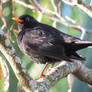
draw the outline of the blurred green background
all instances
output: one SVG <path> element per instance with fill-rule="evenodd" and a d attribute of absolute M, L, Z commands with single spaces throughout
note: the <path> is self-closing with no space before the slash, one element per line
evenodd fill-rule
<path fill-rule="evenodd" d="M 8 33 L 7 32 L 10 28 L 14 21 L 12 21 L 12 17 L 18 17 L 22 15 L 23 14 L 29 14 L 33 16 L 37 19 L 39 15 L 39 13 L 37 12 L 35 12 L 19 4 L 18 3 L 13 3 L 14 0 L 3 0 L 1 1 L 5 1 L 2 5 L 2 15 L 5 19 L 7 22 L 7 28 L 4 28 L 4 32 Z M 62 0 L 61 1 L 61 13 L 63 17 L 68 16 L 70 17 L 86 29 L 91 30 L 92 28 L 92 18 L 91 18 L 81 10 L 77 7 L 76 6 L 72 7 L 68 6 L 68 5 L 63 3 Z M 10 39 L 13 46 L 16 50 L 17 54 L 19 55 L 23 62 L 27 70 L 33 78 L 37 78 L 40 74 L 44 65 L 34 63 L 26 56 L 22 53 L 18 47 L 16 39 L 16 36 L 14 32 L 11 32 L 9 36 Z M 89 85 L 83 82 L 82 82 L 75 78 L 73 87 L 72 92 L 92 92 L 92 89 L 87 86 Z M 50 92 L 67 92 L 68 90 L 68 85 L 67 78 L 64 78 L 58 82 L 54 87 L 50 89 Z M 8 92 L 17 92 L 17 85 L 18 81 L 11 67 L 7 61 L 6 59 L 9 69 L 10 75 L 10 81 L 9 79 L 10 85 L 8 91 L 5 91 Z M 64 32 L 74 36 L 80 38 L 81 34 L 81 32 L 77 30 L 75 30 L 71 28 L 69 28 L 59 23 L 57 23 L 56 26 L 56 28 Z M 87 60 L 86 58 L 85 64 L 87 67 L 92 68 L 92 50 L 91 48 L 87 48 L 78 52 L 79 53 L 83 56 L 86 56 Z M 40 4 L 43 8 L 45 8 L 49 9 L 53 11 L 54 10 L 52 4 L 51 5 L 51 0 L 38 0 Z M 42 15 L 41 23 L 43 23 L 48 24 L 52 26 L 53 22 L 53 21 L 47 18 L 46 16 Z M 3 89 L 4 83 L 3 84 L 4 79 L 2 74 L 2 80 L 0 80 L 0 92 L 5 92 Z M 92 34 L 87 34 L 84 36 L 84 40 L 91 41 L 92 41 Z M 89 5 L 91 1 L 92 0 L 81 0 L 87 5 Z M 21 0 L 28 4 L 30 4 L 29 0 Z M 0 17 L 0 28 L 3 24 L 3 22 Z M 59 0 L 55 0 L 55 3 L 58 8 L 58 4 Z M 17 23 L 15 23 L 14 26 L 15 29 L 17 29 Z M 56 16 L 52 14 L 48 14 L 54 17 L 56 17 Z M 72 23 L 70 22 L 66 20 L 67 22 Z M 12 5 L 14 4 L 14 6 Z M 5 57 L 4 58 L 5 60 Z"/>

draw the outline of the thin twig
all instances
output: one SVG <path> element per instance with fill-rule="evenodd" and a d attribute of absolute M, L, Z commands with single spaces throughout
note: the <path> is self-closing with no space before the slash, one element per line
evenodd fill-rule
<path fill-rule="evenodd" d="M 83 3 L 82 2 L 81 0 L 72 0 L 72 2 L 66 0 L 62 0 L 63 2 L 71 6 L 76 6 L 82 10 L 91 17 L 92 17 L 92 9 L 91 8 L 87 6 Z"/>
<path fill-rule="evenodd" d="M 3 4 L 2 0 L 1 0 L 0 7 L 0 15 L 2 22 L 3 20 L 3 24 L 1 28 L 1 29 L 5 29 L 3 28 L 7 27 L 7 24 L 5 19 L 2 14 L 2 2 Z"/>
<path fill-rule="evenodd" d="M 37 10 L 41 12 L 42 12 L 42 11 L 38 2 L 36 1 L 38 0 L 30 0 L 30 1 L 35 8 Z"/>
<path fill-rule="evenodd" d="M 25 2 L 17 0 L 15 0 L 15 2 L 24 6 L 25 7 L 30 9 L 34 11 L 35 10 L 36 12 L 36 9 L 31 5 L 25 3 Z"/>
<path fill-rule="evenodd" d="M 15 8 L 15 4 L 14 6 L 15 0 L 12 0 L 12 14 L 14 14 Z"/>
<path fill-rule="evenodd" d="M 57 6 L 55 4 L 55 0 L 51 0 L 51 3 L 54 9 L 54 12 L 57 12 Z M 52 26 L 56 28 L 56 21 L 53 21 L 53 22 Z"/>
<path fill-rule="evenodd" d="M 61 9 L 61 3 L 62 5 L 61 0 L 59 0 L 59 4 L 58 5 L 59 9 L 59 13 L 60 17 L 62 15 L 61 12 L 62 14 Z"/>
<path fill-rule="evenodd" d="M 54 0 L 51 0 L 51 3 L 53 7 L 55 12 L 57 12 L 57 7 Z"/>
<path fill-rule="evenodd" d="M 61 1 L 69 5 L 70 6 L 74 6 L 75 4 L 70 2 L 69 0 L 63 0 Z"/>
<path fill-rule="evenodd" d="M 76 21 L 67 16 L 65 16 L 66 19 L 70 21 L 81 29 L 82 32 L 81 35 L 80 39 L 83 39 L 86 33 L 86 31 L 82 26 L 78 25 Z"/>

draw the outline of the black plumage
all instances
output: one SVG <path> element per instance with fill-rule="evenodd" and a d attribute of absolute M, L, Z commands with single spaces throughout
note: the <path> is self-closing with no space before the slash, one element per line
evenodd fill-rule
<path fill-rule="evenodd" d="M 81 57 L 75 52 L 77 51 L 85 48 L 92 45 L 92 42 L 80 40 L 80 39 L 69 35 L 62 32 L 57 29 L 45 24 L 40 23 L 33 18 L 32 16 L 28 15 L 23 15 L 18 18 L 19 19 L 23 21 L 15 21 L 18 22 L 19 32 L 18 37 L 17 35 L 18 43 L 18 44 L 21 50 L 34 61 L 37 63 L 41 63 L 43 64 L 50 63 L 54 63 L 59 61 L 66 60 L 67 62 L 72 61 L 72 59 L 80 60 L 84 60 L 85 59 Z"/>
<path fill-rule="evenodd" d="M 40 23 L 33 18 L 32 16 L 28 15 L 23 15 L 18 18 L 13 18 L 14 21 L 18 22 L 18 26 L 19 32 L 17 38 L 18 44 L 20 49 L 35 62 L 37 63 L 46 64 L 42 72 L 41 73 L 39 78 L 36 79 L 38 79 L 42 77 L 45 70 L 48 64 L 52 64 L 52 65 L 48 70 L 49 72 L 54 65 L 56 61 L 57 62 L 64 60 L 68 62 L 72 62 L 74 60 L 72 59 L 79 60 L 85 60 L 85 59 L 77 54 L 76 51 L 83 49 L 89 46 L 92 46 L 92 42 L 80 40 L 80 39 L 69 35 L 62 32 L 57 29 L 45 24 Z"/>

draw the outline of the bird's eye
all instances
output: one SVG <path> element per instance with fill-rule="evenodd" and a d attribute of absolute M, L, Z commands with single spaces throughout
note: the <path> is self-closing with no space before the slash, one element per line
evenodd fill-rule
<path fill-rule="evenodd" d="M 27 22 L 31 21 L 30 20 L 29 17 L 26 17 L 25 20 Z"/>

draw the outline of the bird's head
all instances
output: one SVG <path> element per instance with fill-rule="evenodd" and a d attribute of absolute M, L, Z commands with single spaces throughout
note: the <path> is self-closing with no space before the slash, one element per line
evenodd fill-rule
<path fill-rule="evenodd" d="M 18 23 L 19 29 L 23 29 L 24 27 L 24 29 L 27 28 L 34 28 L 32 27 L 36 26 L 37 22 L 38 23 L 32 16 L 28 15 L 23 15 L 18 18 L 13 17 L 15 18 L 11 18 L 16 22 Z"/>

